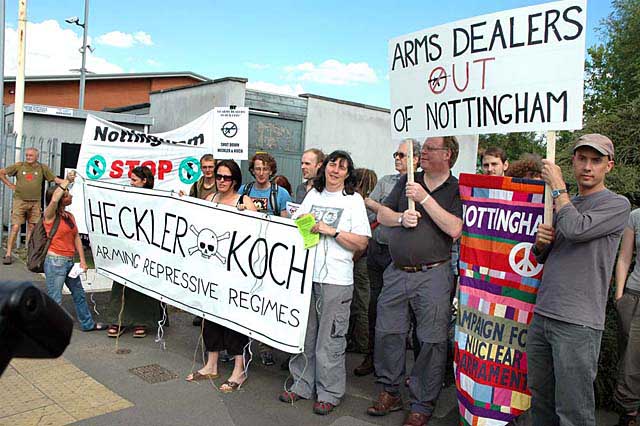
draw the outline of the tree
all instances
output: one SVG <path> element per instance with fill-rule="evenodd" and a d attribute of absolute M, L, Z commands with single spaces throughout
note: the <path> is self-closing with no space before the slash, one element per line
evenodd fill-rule
<path fill-rule="evenodd" d="M 570 167 L 571 141 L 585 133 L 601 133 L 608 136 L 613 140 L 616 152 L 614 169 L 607 179 L 608 188 L 627 197 L 636 207 L 640 202 L 640 150 L 638 146 L 640 134 L 640 0 L 612 0 L 613 12 L 601 22 L 599 29 L 602 36 L 602 43 L 589 49 L 589 56 L 586 69 L 585 106 L 585 128 L 570 137 L 566 133 L 558 145 L 558 163 L 565 169 Z M 602 407 L 615 408 L 612 398 L 617 372 L 618 348 L 616 337 L 617 332 L 616 313 L 612 300 L 613 288 L 608 302 L 605 328 L 602 339 L 597 379 L 595 384 L 597 405 Z M 569 170 L 565 170 L 565 176 L 573 176 Z"/>
<path fill-rule="evenodd" d="M 588 118 L 604 113 L 606 114 L 635 99 L 640 95 L 640 55 L 637 50 L 640 45 L 640 0 L 612 0 L 613 12 L 601 22 L 598 28 L 604 43 L 587 49 L 590 57 L 587 63 L 587 76 L 586 87 L 585 112 Z"/>

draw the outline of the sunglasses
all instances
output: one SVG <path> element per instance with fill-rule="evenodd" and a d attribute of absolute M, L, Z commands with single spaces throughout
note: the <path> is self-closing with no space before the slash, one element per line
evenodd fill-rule
<path fill-rule="evenodd" d="M 405 158 L 406 156 L 407 155 L 401 152 L 394 152 L 393 154 L 393 158 L 396 159 L 401 159 L 401 160 Z"/>
<path fill-rule="evenodd" d="M 216 174 L 215 177 L 216 180 L 225 182 L 223 181 L 229 182 L 233 181 L 233 176 L 229 175 L 226 175 Z"/>

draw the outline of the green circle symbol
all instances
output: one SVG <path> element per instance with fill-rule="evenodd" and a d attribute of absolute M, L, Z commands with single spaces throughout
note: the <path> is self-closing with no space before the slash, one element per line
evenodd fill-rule
<path fill-rule="evenodd" d="M 95 155 L 88 160 L 86 167 L 86 176 L 90 179 L 95 180 L 99 179 L 103 176 L 106 171 L 106 167 L 107 165 L 106 161 L 104 157 L 100 155 Z"/>
<path fill-rule="evenodd" d="M 179 178 L 182 183 L 187 184 L 192 184 L 197 181 L 200 177 L 202 173 L 200 166 L 199 160 L 193 157 L 188 157 L 183 160 L 180 164 L 179 171 Z"/>

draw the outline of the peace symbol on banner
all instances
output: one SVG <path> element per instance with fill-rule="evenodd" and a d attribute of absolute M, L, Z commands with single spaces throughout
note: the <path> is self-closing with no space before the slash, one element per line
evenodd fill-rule
<path fill-rule="evenodd" d="M 509 263 L 513 271 L 524 277 L 532 277 L 539 273 L 543 269 L 543 264 L 537 264 L 533 258 L 532 260 L 532 244 L 527 242 L 522 242 L 515 245 L 512 249 L 509 255 Z"/>

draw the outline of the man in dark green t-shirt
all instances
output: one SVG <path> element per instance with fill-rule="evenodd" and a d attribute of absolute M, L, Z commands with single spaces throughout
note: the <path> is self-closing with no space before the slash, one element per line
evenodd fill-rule
<path fill-rule="evenodd" d="M 40 218 L 42 210 L 41 205 L 43 179 L 60 184 L 63 180 L 57 177 L 49 167 L 38 162 L 38 150 L 32 147 L 25 150 L 25 162 L 19 162 L 0 170 L 0 180 L 14 192 L 12 213 L 11 218 L 12 225 L 7 244 L 7 250 L 2 264 L 8 265 L 12 263 L 12 249 L 21 225 L 27 222 L 27 242 L 33 228 Z M 15 184 L 10 181 L 7 176 L 15 177 Z"/>

